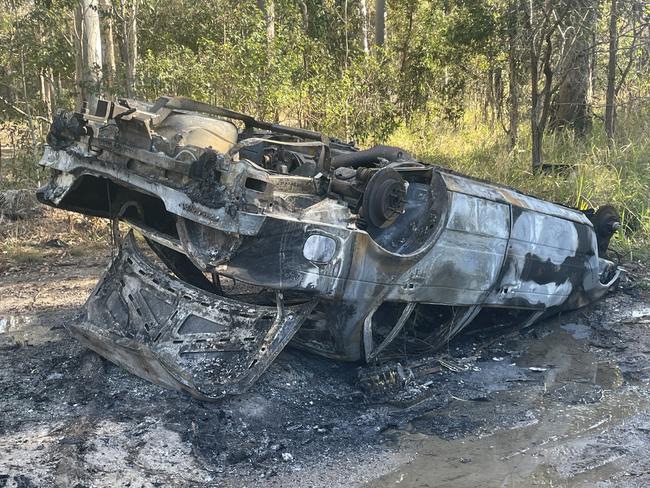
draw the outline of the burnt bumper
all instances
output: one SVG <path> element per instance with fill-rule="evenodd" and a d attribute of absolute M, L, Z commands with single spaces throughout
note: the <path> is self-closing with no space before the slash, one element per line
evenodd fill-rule
<path fill-rule="evenodd" d="M 291 339 L 314 308 L 314 302 L 284 308 L 280 299 L 277 307 L 259 306 L 208 293 L 171 277 L 152 263 L 138 251 L 133 234 L 129 233 L 122 245 L 119 253 L 87 301 L 82 318 L 68 327 L 70 332 L 86 345 L 111 361 L 148 380 L 173 389 L 182 390 L 200 399 L 215 400 L 224 396 L 242 393 L 253 384 Z"/>

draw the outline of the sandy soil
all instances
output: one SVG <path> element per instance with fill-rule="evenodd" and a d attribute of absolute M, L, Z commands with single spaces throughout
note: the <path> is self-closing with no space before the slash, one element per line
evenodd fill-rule
<path fill-rule="evenodd" d="M 650 295 L 640 283 L 648 273 L 638 266 L 621 288 L 592 308 L 567 314 L 529 330 L 460 338 L 444 356 L 453 366 L 417 379 L 407 392 L 370 394 L 360 385 L 358 368 L 290 350 L 284 352 L 248 394 L 216 403 L 204 403 L 146 382 L 101 359 L 69 337 L 64 328 L 83 303 L 111 257 L 106 248 L 73 255 L 62 249 L 48 256 L 47 262 L 35 260 L 0 266 L 0 487 L 191 486 L 369 486 L 452 487 L 549 486 L 650 486 Z"/>

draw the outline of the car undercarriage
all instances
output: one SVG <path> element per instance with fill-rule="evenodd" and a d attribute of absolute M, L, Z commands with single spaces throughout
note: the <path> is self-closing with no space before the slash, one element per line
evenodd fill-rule
<path fill-rule="evenodd" d="M 610 205 L 585 212 L 525 195 L 511 188 L 479 180 L 417 160 L 398 147 L 380 146 L 365 150 L 316 132 L 256 120 L 250 116 L 184 98 L 163 97 L 151 104 L 131 100 L 99 101 L 94 112 L 60 113 L 52 124 L 41 165 L 52 170 L 52 180 L 37 192 L 39 200 L 46 205 L 111 220 L 118 253 L 87 302 L 80 319 L 68 327 L 72 334 L 104 357 L 149 380 L 208 401 L 243 392 L 252 385 L 287 344 L 337 360 L 370 362 L 427 354 L 443 346 L 461 332 L 479 328 L 526 327 L 549 315 L 584 306 L 602 297 L 618 279 L 620 270 L 604 257 L 609 241 L 620 225 L 618 214 Z"/>

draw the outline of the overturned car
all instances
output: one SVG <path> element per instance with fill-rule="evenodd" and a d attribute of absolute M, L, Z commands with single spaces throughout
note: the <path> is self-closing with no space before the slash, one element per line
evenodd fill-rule
<path fill-rule="evenodd" d="M 580 307 L 600 298 L 618 279 L 619 269 L 602 257 L 620 222 L 611 206 L 586 213 L 417 161 L 399 148 L 380 146 L 365 150 L 311 131 L 259 121 L 249 116 L 187 99 L 163 97 L 151 105 L 130 100 L 99 101 L 94 112 L 60 113 L 52 125 L 41 165 L 52 169 L 52 180 L 38 192 L 39 201 L 58 208 L 111 219 L 119 252 L 88 300 L 79 320 L 69 326 L 71 333 L 89 347 L 141 377 L 206 400 L 246 391 L 287 344 L 338 360 L 371 361 L 430 352 L 442 346 L 462 330 L 513 325 L 525 327 L 550 314 Z M 121 235 L 119 222 L 137 230 Z"/>

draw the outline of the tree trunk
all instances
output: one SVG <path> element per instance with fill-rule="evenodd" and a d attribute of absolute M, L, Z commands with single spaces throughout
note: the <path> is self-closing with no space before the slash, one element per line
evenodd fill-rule
<path fill-rule="evenodd" d="M 375 25 L 375 42 L 377 46 L 381 47 L 384 45 L 385 37 L 385 0 L 376 0 Z"/>
<path fill-rule="evenodd" d="M 137 61 L 138 53 L 137 18 L 138 4 L 138 0 L 131 0 L 128 2 L 125 0 L 122 3 L 122 16 L 124 24 L 123 26 L 124 32 L 123 36 L 124 42 L 125 74 L 125 87 L 128 98 L 134 98 L 136 89 Z"/>
<path fill-rule="evenodd" d="M 100 28 L 99 13 L 99 8 L 97 0 L 79 0 L 79 4 L 81 9 L 81 18 L 82 30 L 81 41 L 83 65 L 82 68 L 82 84 L 86 90 L 86 94 L 85 98 L 88 102 L 89 109 L 92 113 L 96 106 L 97 100 L 101 92 L 102 70 L 102 52 Z"/>
<path fill-rule="evenodd" d="M 487 77 L 487 81 L 486 85 L 482 91 L 481 119 L 483 124 L 487 124 L 491 132 L 493 129 L 493 121 L 490 120 L 490 114 L 491 108 L 493 104 L 492 95 L 492 90 L 493 74 L 490 67 L 488 68 Z"/>
<path fill-rule="evenodd" d="M 541 152 L 543 137 L 543 132 L 539 128 L 538 115 L 539 111 L 539 67 L 538 63 L 539 59 L 535 43 L 535 38 L 532 34 L 533 23 L 533 4 L 531 0 L 528 21 L 528 30 L 530 58 L 531 82 L 531 109 L 530 113 L 531 135 L 531 156 L 533 173 L 538 172 L 542 164 L 542 156 Z"/>
<path fill-rule="evenodd" d="M 267 58 L 270 65 L 273 56 L 275 39 L 275 0 L 258 0 L 257 3 L 258 7 L 261 11 L 264 17 L 266 33 L 267 47 Z"/>
<path fill-rule="evenodd" d="M 361 28 L 361 34 L 363 50 L 366 55 L 370 54 L 369 53 L 368 26 L 368 9 L 367 0 L 360 0 L 360 6 Z"/>
<path fill-rule="evenodd" d="M 569 48 L 569 52 L 561 69 L 562 82 L 559 87 L 555 103 L 555 111 L 552 118 L 552 128 L 558 129 L 567 128 L 572 128 L 578 137 L 584 137 L 591 132 L 592 124 L 591 106 L 592 90 L 591 82 L 592 64 L 592 33 L 597 24 L 598 10 L 595 0 L 577 0 L 573 7 L 573 11 L 570 16 L 575 38 Z"/>
<path fill-rule="evenodd" d="M 400 98 L 400 106 L 402 115 L 408 124 L 417 99 L 417 85 L 413 83 L 412 77 L 408 74 L 410 41 L 412 41 L 413 24 L 416 6 L 415 2 L 408 2 L 406 8 L 408 9 L 407 16 L 407 28 L 405 33 L 402 37 L 401 47 L 399 47 L 400 55 L 399 73 L 400 79 L 400 85 L 406 88 Z M 407 88 L 409 85 L 411 88 Z"/>
<path fill-rule="evenodd" d="M 37 149 L 36 146 L 36 140 L 35 131 L 29 98 L 28 96 L 27 83 L 25 68 L 25 63 L 24 56 L 23 47 L 21 47 L 20 58 L 21 68 L 22 82 L 23 94 L 25 106 L 25 111 L 27 115 L 28 125 L 31 137 L 32 143 L 31 152 L 33 157 L 35 157 Z"/>
<path fill-rule="evenodd" d="M 540 44 L 536 44 L 536 37 L 533 33 L 534 17 L 533 4 L 531 0 L 528 22 L 531 78 L 531 109 L 530 113 L 532 148 L 531 155 L 533 172 L 537 173 L 541 170 L 543 163 L 542 156 L 543 138 L 549 117 L 553 77 L 552 62 L 551 58 L 553 50 L 552 42 L 553 30 L 544 30 L 538 34 L 541 38 Z M 544 75 L 544 84 L 540 91 L 540 74 Z M 547 20 L 549 14 L 545 13 Z"/>
<path fill-rule="evenodd" d="M 508 41 L 508 67 L 509 71 L 508 78 L 509 96 L 508 100 L 509 118 L 508 139 L 509 137 L 509 147 L 511 151 L 517 147 L 518 138 L 519 108 L 519 64 L 517 48 L 518 22 L 517 19 L 518 13 L 516 0 L 511 0 L 509 4 Z"/>
<path fill-rule="evenodd" d="M 75 46 L 75 76 L 76 98 L 76 104 L 79 108 L 86 97 L 86 90 L 84 86 L 83 79 L 84 56 L 83 55 L 83 21 L 82 6 L 80 2 L 75 3 L 74 11 L 73 38 Z"/>
<path fill-rule="evenodd" d="M 56 86 L 55 91 L 56 97 L 54 98 L 58 98 L 63 91 L 63 86 L 61 78 L 61 74 L 62 73 L 58 72 L 56 78 Z"/>
<path fill-rule="evenodd" d="M 266 33 L 268 45 L 270 50 L 273 51 L 273 45 L 275 41 L 275 0 L 267 0 L 266 15 Z"/>
<path fill-rule="evenodd" d="M 298 91 L 300 98 L 300 102 L 298 105 L 298 113 L 299 127 L 304 128 L 308 125 L 308 115 L 310 111 L 308 104 L 311 99 L 309 95 L 309 86 L 307 90 L 299 89 Z M 302 14 L 302 29 L 305 37 L 309 37 L 309 10 L 306 2 L 301 0 Z M 310 69 L 309 58 L 306 48 L 302 50 L 302 68 L 303 74 L 301 75 L 308 78 Z M 307 92 L 305 97 L 303 99 L 303 92 Z"/>
<path fill-rule="evenodd" d="M 605 114 L 605 129 L 608 141 L 608 144 L 611 148 L 614 138 L 616 110 L 615 103 L 617 58 L 618 42 L 618 33 L 617 29 L 618 11 L 617 0 L 611 0 L 610 11 L 609 34 L 609 54 L 607 76 L 607 82 Z"/>
<path fill-rule="evenodd" d="M 532 169 L 534 174 L 539 173 L 542 167 L 542 154 L 543 132 L 533 120 L 531 131 L 532 151 L 531 149 L 532 165 Z"/>
<path fill-rule="evenodd" d="M 49 87 L 48 81 L 46 77 L 46 71 L 43 67 L 39 72 L 40 90 L 41 99 L 43 106 L 45 110 L 45 115 L 48 120 L 52 120 L 52 106 L 51 93 Z"/>
<path fill-rule="evenodd" d="M 104 63 L 103 68 L 105 85 L 109 92 L 112 92 L 114 88 L 116 66 L 114 40 L 113 35 L 113 18 L 112 5 L 110 0 L 101 0 L 101 38 L 103 51 L 102 52 Z"/>
<path fill-rule="evenodd" d="M 42 67 L 38 69 L 39 85 L 39 90 L 42 106 L 44 110 L 45 116 L 48 120 L 52 120 L 52 102 L 50 86 L 47 77 L 48 68 Z M 39 25 L 37 28 L 38 44 L 39 48 L 44 45 L 43 25 Z"/>
<path fill-rule="evenodd" d="M 349 57 L 349 42 L 348 19 L 348 0 L 344 0 L 344 27 L 343 25 L 344 31 L 344 42 L 345 46 L 344 59 L 344 66 L 346 70 L 348 69 Z M 347 120 L 346 122 L 346 132 L 347 130 Z M 346 119 L 347 117 L 347 109 L 346 111 Z"/>
<path fill-rule="evenodd" d="M 55 86 L 55 81 L 53 69 L 52 67 L 48 67 L 45 72 L 46 74 L 46 87 L 48 91 L 50 103 L 51 104 L 52 114 L 56 108 L 58 104 L 58 95 Z"/>
<path fill-rule="evenodd" d="M 307 5 L 305 1 L 301 2 L 302 7 L 303 27 L 303 33 L 307 38 L 309 35 L 309 29 L 310 25 L 309 23 L 310 19 L 309 14 L 309 10 Z M 303 67 L 303 71 L 306 76 L 308 76 L 310 70 L 309 57 L 306 49 L 302 49 Z"/>
<path fill-rule="evenodd" d="M 555 35 L 559 25 L 558 12 L 551 10 L 541 10 L 535 15 L 533 0 L 530 0 L 527 15 L 528 44 L 531 75 L 531 107 L 530 114 L 532 147 L 531 156 L 533 173 L 539 172 L 543 166 L 542 154 L 543 140 L 551 109 L 551 96 L 553 92 L 554 67 L 552 58 Z M 540 78 L 543 74 L 544 83 L 540 88 Z M 543 18 L 537 19 L 538 16 Z"/>

